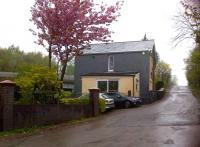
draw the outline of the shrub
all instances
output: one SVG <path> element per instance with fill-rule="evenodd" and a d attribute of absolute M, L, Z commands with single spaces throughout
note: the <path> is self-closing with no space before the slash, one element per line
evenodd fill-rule
<path fill-rule="evenodd" d="M 82 96 L 78 98 L 64 98 L 60 99 L 60 103 L 65 104 L 82 104 L 86 105 L 90 103 L 89 96 L 87 95 L 83 95 L 85 96 Z M 106 108 L 106 101 L 104 99 L 100 98 L 99 99 L 99 106 L 100 112 L 105 112 Z"/>
<path fill-rule="evenodd" d="M 57 77 L 56 70 L 49 70 L 48 67 L 42 66 L 33 66 L 31 67 L 25 71 L 21 72 L 17 78 L 16 81 L 17 86 L 21 87 L 20 88 L 22 99 L 28 99 L 33 98 L 33 100 L 31 103 L 43 104 L 50 103 L 56 103 L 60 97 L 61 89 L 61 82 L 57 80 Z M 20 100 L 23 101 L 25 100 Z"/>
<path fill-rule="evenodd" d="M 100 98 L 99 98 L 99 104 L 100 112 L 103 112 L 101 113 L 105 112 L 106 108 L 106 101 L 104 99 Z"/>
<path fill-rule="evenodd" d="M 25 105 L 32 104 L 32 100 L 33 101 L 31 97 L 26 97 L 28 98 L 24 97 L 26 98 L 20 98 L 16 103 L 16 104 L 20 104 Z"/>
<path fill-rule="evenodd" d="M 60 96 L 61 100 L 63 98 L 68 98 L 72 97 L 72 92 L 61 90 Z"/>
<path fill-rule="evenodd" d="M 164 88 L 164 82 L 162 81 L 157 81 L 156 84 L 156 90 L 158 90 L 162 88 Z"/>
<path fill-rule="evenodd" d="M 83 97 L 75 98 L 64 98 L 60 99 L 60 103 L 65 104 L 85 104 L 85 105 L 89 104 L 89 97 L 87 96 L 81 96 Z"/>

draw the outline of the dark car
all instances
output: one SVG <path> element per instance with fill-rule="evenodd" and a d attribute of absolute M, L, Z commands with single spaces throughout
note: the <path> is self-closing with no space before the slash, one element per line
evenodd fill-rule
<path fill-rule="evenodd" d="M 119 107 L 122 108 L 120 107 L 128 108 L 132 106 L 133 106 L 141 105 L 142 103 L 142 99 L 138 97 L 128 97 L 122 94 L 114 92 L 109 92 L 105 93 L 105 94 L 114 99 L 115 105 L 115 106 L 119 108 Z"/>

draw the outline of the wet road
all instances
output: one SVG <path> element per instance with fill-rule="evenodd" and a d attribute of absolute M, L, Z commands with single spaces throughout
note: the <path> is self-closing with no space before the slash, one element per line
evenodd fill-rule
<path fill-rule="evenodd" d="M 5 140 L 0 140 L 0 147 L 8 146 L 17 147 L 90 147 L 200 147 L 200 127 L 199 123 L 200 107 L 196 100 L 191 93 L 186 87 L 173 87 L 167 97 L 153 104 L 143 106 L 137 108 L 116 110 L 94 120 L 78 125 L 61 127 L 48 131 L 42 132 L 38 134 L 27 137 Z"/>

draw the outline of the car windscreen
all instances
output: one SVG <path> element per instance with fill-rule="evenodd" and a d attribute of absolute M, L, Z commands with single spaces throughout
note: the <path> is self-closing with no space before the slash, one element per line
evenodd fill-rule
<path fill-rule="evenodd" d="M 116 93 L 108 92 L 110 93 L 105 93 L 108 95 L 114 97 L 112 96 L 116 97 L 120 97 L 123 96 L 121 97 L 126 97 L 126 95 L 122 93 Z"/>
<path fill-rule="evenodd" d="M 102 97 L 106 99 L 111 99 L 108 95 L 104 94 L 102 94 Z"/>
<path fill-rule="evenodd" d="M 127 95 L 123 93 L 120 93 L 118 94 L 124 97 L 127 97 Z"/>

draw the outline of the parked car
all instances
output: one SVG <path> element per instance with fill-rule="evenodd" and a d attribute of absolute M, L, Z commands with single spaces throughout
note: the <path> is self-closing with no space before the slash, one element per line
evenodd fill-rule
<path fill-rule="evenodd" d="M 106 102 L 106 110 L 114 109 L 115 107 L 114 99 L 110 97 L 104 93 L 100 93 L 99 96 L 99 98 L 101 98 L 105 100 Z"/>
<path fill-rule="evenodd" d="M 107 95 L 109 97 L 114 99 L 115 106 L 117 107 L 121 107 L 128 108 L 132 106 L 134 106 L 141 105 L 142 103 L 142 99 L 138 97 L 128 97 L 122 94 L 115 92 L 108 92 L 104 94 Z"/>

